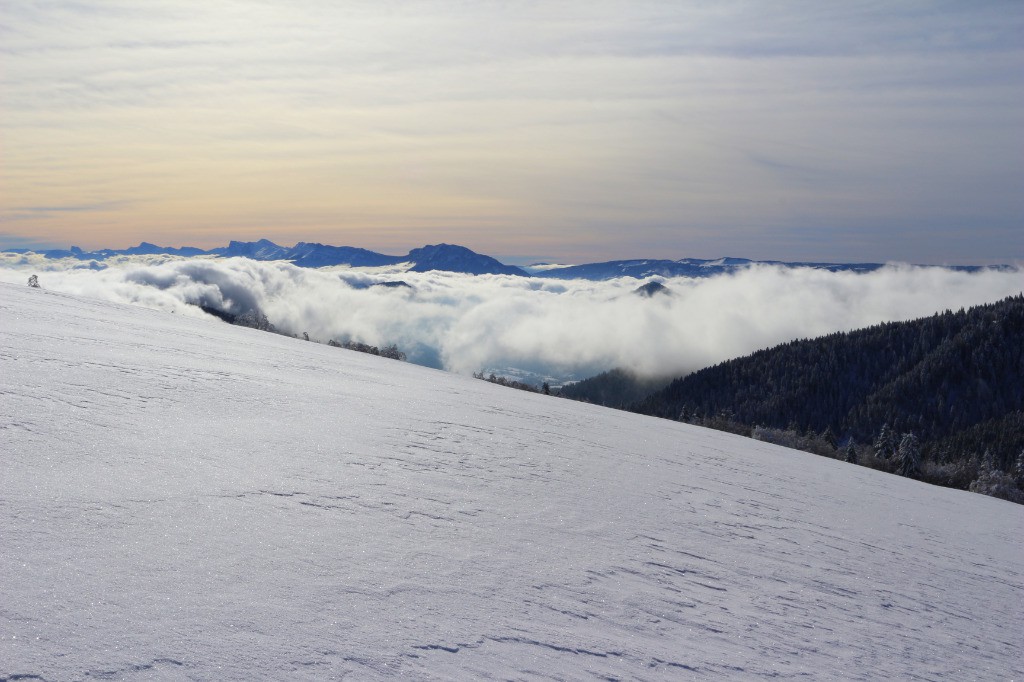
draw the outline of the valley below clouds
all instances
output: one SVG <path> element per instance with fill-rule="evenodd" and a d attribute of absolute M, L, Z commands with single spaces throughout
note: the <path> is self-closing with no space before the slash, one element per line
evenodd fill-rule
<path fill-rule="evenodd" d="M 395 268 L 300 268 L 285 262 L 259 262 L 242 258 L 172 258 L 164 256 L 118 257 L 102 263 L 42 258 L 32 254 L 0 254 L 0 282 L 25 283 L 31 274 L 37 274 L 42 288 L 217 320 L 199 306 L 237 316 L 251 310 L 265 314 L 279 331 L 317 341 L 350 340 L 376 345 L 396 344 L 415 362 L 464 374 L 496 367 L 513 367 L 558 379 L 585 377 L 618 366 L 649 376 L 680 375 L 792 339 L 805 338 L 995 301 L 1022 292 L 1024 280 L 1020 269 L 971 272 L 893 264 L 868 274 L 758 265 L 735 273 L 705 278 L 655 278 L 667 289 L 647 298 L 635 292 L 646 280 L 623 278 L 602 282 L 494 275 L 468 275 L 437 271 L 417 273 Z"/>

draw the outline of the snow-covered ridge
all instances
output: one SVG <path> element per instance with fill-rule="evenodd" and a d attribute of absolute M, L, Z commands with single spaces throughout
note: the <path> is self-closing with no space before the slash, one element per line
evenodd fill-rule
<path fill-rule="evenodd" d="M 0 283 L 0 680 L 32 675 L 42 679 L 311 679 L 412 677 L 699 679 L 828 678 L 1020 679 L 1024 620 L 1024 507 L 925 484 L 712 431 L 506 389 L 488 383 L 229 325 Z"/>
<path fill-rule="evenodd" d="M 652 277 L 707 277 L 735 273 L 754 266 L 862 273 L 874 272 L 886 267 L 880 263 L 852 263 L 757 261 L 744 258 L 725 257 L 714 259 L 684 258 L 676 260 L 654 259 L 621 260 L 573 265 L 538 263 L 521 268 L 504 264 L 496 259 L 458 245 L 445 244 L 429 245 L 411 250 L 406 256 L 388 255 L 356 247 L 300 242 L 291 247 L 278 245 L 265 238 L 254 242 L 230 241 L 228 246 L 205 250 L 194 247 L 162 247 L 147 242 L 125 249 L 103 249 L 87 252 L 73 245 L 70 249 L 9 249 L 0 253 L 38 255 L 48 259 L 82 261 L 84 267 L 99 269 L 128 257 L 163 255 L 186 258 L 201 257 L 242 257 L 258 261 L 286 261 L 303 268 L 347 267 L 362 268 L 383 268 L 421 272 L 440 271 L 470 274 L 490 274 L 551 277 L 557 279 L 602 281 L 626 277 L 645 279 Z M 1020 268 L 1012 265 L 975 266 L 947 265 L 940 268 L 963 272 L 1001 271 L 1010 272 Z"/>
<path fill-rule="evenodd" d="M 287 261 L 304 268 L 318 268 L 344 265 L 349 267 L 366 268 L 389 267 L 393 269 L 427 272 L 436 270 L 472 274 L 497 274 L 527 276 L 526 272 L 519 268 L 503 264 L 489 256 L 476 253 L 463 246 L 446 244 L 427 245 L 410 251 L 406 256 L 392 256 L 356 247 L 300 242 L 291 247 L 281 246 L 263 238 L 254 242 L 230 241 L 228 246 L 205 250 L 192 247 L 161 247 L 144 241 L 136 247 L 121 250 L 109 249 L 87 252 L 79 248 L 31 251 L 27 249 L 13 249 L 5 253 L 37 254 L 49 259 L 71 259 L 89 263 L 89 267 L 104 268 L 100 262 L 119 258 L 160 254 L 185 258 L 214 256 L 228 258 L 242 257 L 258 261 Z"/>

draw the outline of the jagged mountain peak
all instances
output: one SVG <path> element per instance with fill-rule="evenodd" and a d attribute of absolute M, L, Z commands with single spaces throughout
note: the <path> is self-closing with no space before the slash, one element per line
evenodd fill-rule
<path fill-rule="evenodd" d="M 433 270 L 443 270 L 474 274 L 502 274 L 528 276 L 526 272 L 517 267 L 504 265 L 492 257 L 477 253 L 464 246 L 443 243 L 434 245 L 427 245 L 409 252 L 407 260 L 413 263 L 412 271 L 423 272 Z"/>

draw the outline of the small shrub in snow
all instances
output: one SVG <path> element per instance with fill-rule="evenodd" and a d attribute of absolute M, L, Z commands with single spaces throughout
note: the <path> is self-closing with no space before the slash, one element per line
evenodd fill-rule
<path fill-rule="evenodd" d="M 329 346 L 346 349 L 401 361 L 406 361 L 407 357 L 405 353 L 398 349 L 396 344 L 389 345 L 382 348 L 359 342 L 351 341 L 341 342 L 331 339 L 327 342 Z"/>
<path fill-rule="evenodd" d="M 234 324 L 241 326 L 249 327 L 263 331 L 268 331 L 275 332 L 276 328 L 269 320 L 265 314 L 254 310 L 250 310 L 234 318 Z"/>
<path fill-rule="evenodd" d="M 978 479 L 971 483 L 969 487 L 969 491 L 987 495 L 1017 503 L 1024 504 L 1024 493 L 1017 486 L 1013 478 L 1008 473 L 992 469 L 984 469 Z"/>

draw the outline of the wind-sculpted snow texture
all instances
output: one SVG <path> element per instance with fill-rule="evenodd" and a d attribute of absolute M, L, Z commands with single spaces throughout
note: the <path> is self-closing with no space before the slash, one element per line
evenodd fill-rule
<path fill-rule="evenodd" d="M 970 493 L 948 490 L 696 427 L 515 391 L 476 380 L 230 325 L 17 286 L 0 284 L 0 679 L 336 679 L 342 677 L 632 679 L 1021 679 L 1024 507 Z"/>

